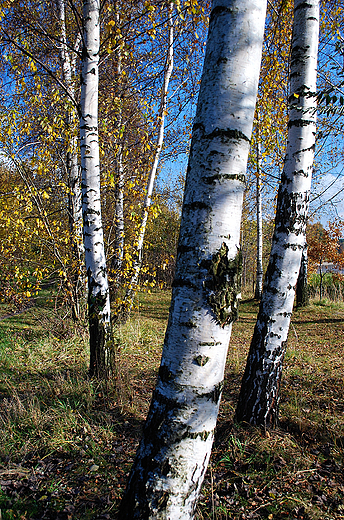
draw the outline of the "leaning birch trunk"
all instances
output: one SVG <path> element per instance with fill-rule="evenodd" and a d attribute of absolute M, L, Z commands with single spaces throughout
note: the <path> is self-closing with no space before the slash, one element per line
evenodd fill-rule
<path fill-rule="evenodd" d="M 225 364 L 232 323 L 237 316 L 237 297 L 240 290 L 240 225 L 246 168 L 254 114 L 261 55 L 266 4 L 265 0 L 215 0 L 212 5 L 206 54 L 188 166 L 171 308 L 157 384 L 139 448 L 119 514 L 120 520 L 149 519 L 193 519 L 201 486 L 210 456 L 223 382 Z"/>
<path fill-rule="evenodd" d="M 135 260 L 133 266 L 133 270 L 122 308 L 122 314 L 121 318 L 124 322 L 130 312 L 136 292 L 142 264 L 142 253 L 144 240 L 153 190 L 160 156 L 163 145 L 164 135 L 164 125 L 167 106 L 167 97 L 169 84 L 173 69 L 173 42 L 174 38 L 173 3 L 169 3 L 169 11 L 168 24 L 169 28 L 168 37 L 168 53 L 166 62 L 159 114 L 159 124 L 157 141 L 153 164 L 149 174 L 147 183 L 146 194 L 143 205 L 141 220 L 138 232 L 137 244 L 135 254 Z"/>
<path fill-rule="evenodd" d="M 294 18 L 290 75 L 290 104 L 288 140 L 286 158 L 278 196 L 273 243 L 265 281 L 262 300 L 243 378 L 236 414 L 236 420 L 267 427 L 274 426 L 278 419 L 279 390 L 283 360 L 286 348 L 287 340 L 302 252 L 304 247 L 307 215 L 309 201 L 315 142 L 316 124 L 316 79 L 319 18 L 319 0 L 310 0 L 306 3 L 301 0 L 294 0 Z"/>
<path fill-rule="evenodd" d="M 111 264 L 111 267 L 114 273 L 114 281 L 115 285 L 118 285 L 122 273 L 124 254 L 124 178 L 123 157 L 122 150 L 120 149 L 117 156 L 117 176 L 115 190 L 115 237 L 114 252 Z"/>
<path fill-rule="evenodd" d="M 115 231 L 114 252 L 111 263 L 111 268 L 114 280 L 115 290 L 116 290 L 122 274 L 123 261 L 124 257 L 124 178 L 123 155 L 121 137 L 118 137 L 118 146 L 116 166 L 115 204 Z M 121 90 L 122 66 L 122 50 L 120 45 L 115 55 L 117 60 L 116 76 L 117 89 Z M 119 94 L 119 110 L 117 122 L 118 136 L 122 135 L 122 126 L 123 122 L 122 111 L 123 109 L 122 104 L 123 102 L 121 94 Z M 114 2 L 115 10 L 116 10 L 115 15 L 116 22 L 118 26 L 120 21 L 119 10 L 117 2 Z"/>
<path fill-rule="evenodd" d="M 84 35 L 83 42 L 81 84 L 80 148 L 81 152 L 83 228 L 85 253 L 85 260 L 88 283 L 88 302 L 90 341 L 90 376 L 107 377 L 111 369 L 111 332 L 109 291 L 106 266 L 101 211 L 100 188 L 100 171 L 98 129 L 98 72 L 99 50 L 99 0 L 84 0 L 83 11 Z"/>
<path fill-rule="evenodd" d="M 69 215 L 69 229 L 72 245 L 72 252 L 75 264 L 74 267 L 73 279 L 71 291 L 72 295 L 72 315 L 74 322 L 80 318 L 80 305 L 81 301 L 85 296 L 85 279 L 83 265 L 84 250 L 82 236 L 82 214 L 80 169 L 78 161 L 78 157 L 74 147 L 77 147 L 77 138 L 72 137 L 69 145 L 72 151 L 67 152 L 67 161 L 68 185 L 70 192 L 68 197 Z"/>
<path fill-rule="evenodd" d="M 257 167 L 256 190 L 257 218 L 257 261 L 256 276 L 255 299 L 260 300 L 262 295 L 263 279 L 263 242 L 262 219 L 262 203 L 261 190 L 262 186 L 261 171 L 261 145 L 259 139 L 261 138 L 258 131 L 257 140 Z"/>
<path fill-rule="evenodd" d="M 80 171 L 78 162 L 77 143 L 77 136 L 73 135 L 77 120 L 77 116 L 75 107 L 70 107 L 67 116 L 68 131 L 72 134 L 68 137 L 66 166 L 68 178 L 68 186 L 70 190 L 68 198 L 69 229 L 72 242 L 73 252 L 76 264 L 75 274 L 71 290 L 72 296 L 72 311 L 73 319 L 77 320 L 80 312 L 80 296 L 83 292 L 84 283 L 81 264 L 83 257 L 82 230 L 82 215 L 81 194 Z M 73 63 L 75 60 L 71 59 L 70 50 L 67 45 L 65 13 L 65 0 L 56 0 L 60 29 L 60 56 L 64 81 L 69 94 L 70 98 L 75 100 L 75 87 L 73 81 Z"/>

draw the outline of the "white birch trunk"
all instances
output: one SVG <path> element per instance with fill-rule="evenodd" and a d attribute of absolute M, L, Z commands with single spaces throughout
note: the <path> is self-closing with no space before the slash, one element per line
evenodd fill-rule
<path fill-rule="evenodd" d="M 83 12 L 84 36 L 81 87 L 80 147 L 81 153 L 83 230 L 88 289 L 89 325 L 90 333 L 90 375 L 106 377 L 111 369 L 111 341 L 110 304 L 101 213 L 100 184 L 100 169 L 98 131 L 98 73 L 99 51 L 99 0 L 84 0 Z"/>
<path fill-rule="evenodd" d="M 77 147 L 78 143 L 77 136 L 70 135 L 68 139 L 67 165 L 68 185 L 71 191 L 69 195 L 69 223 L 70 233 L 73 244 L 73 252 L 77 262 L 76 273 L 74 277 L 72 291 L 73 298 L 72 311 L 74 319 L 78 319 L 80 311 L 79 306 L 80 295 L 83 291 L 83 277 L 80 273 L 82 260 L 84 251 L 82 237 L 82 214 L 80 172 L 78 161 Z M 61 35 L 60 56 L 64 81 L 70 97 L 75 100 L 75 88 L 73 80 L 73 66 L 75 59 L 71 58 L 67 43 L 65 13 L 65 0 L 56 0 Z M 70 107 L 67 116 L 67 124 L 72 135 L 78 118 L 74 107 Z"/>
<path fill-rule="evenodd" d="M 237 314 L 237 296 L 240 291 L 240 225 L 246 168 L 254 114 L 260 65 L 266 5 L 265 0 L 215 0 L 212 7 L 206 53 L 188 166 L 171 308 L 157 384 L 144 430 L 143 438 L 136 457 L 120 512 L 121 520 L 147 519 L 184 520 L 193 518 L 200 489 L 210 456 L 223 382 L 225 363 L 232 324 Z"/>
<path fill-rule="evenodd" d="M 71 219 L 71 227 L 78 239 L 78 243 L 81 244 L 82 232 L 82 213 L 81 198 L 80 175 L 78 163 L 77 144 L 77 137 L 71 137 L 69 143 L 69 156 L 67 160 L 67 168 L 69 176 L 69 183 L 72 190 L 70 209 Z M 75 100 L 75 88 L 73 80 L 73 70 L 72 65 L 74 62 L 70 55 L 70 50 L 68 49 L 67 42 L 65 19 L 65 0 L 56 0 L 61 33 L 61 38 L 60 55 L 62 66 L 63 76 L 66 87 L 71 98 Z M 76 123 L 76 113 L 74 107 L 69 112 L 67 118 L 67 123 L 71 129 Z M 79 245 L 79 251 L 82 255 L 82 249 Z"/>
<path fill-rule="evenodd" d="M 273 243 L 258 317 L 249 353 L 236 412 L 236 420 L 272 427 L 278 419 L 279 390 L 283 360 L 286 348 L 288 333 L 301 257 L 305 242 L 305 234 L 311 184 L 315 142 L 316 124 L 316 86 L 319 19 L 319 0 L 294 0 L 294 18 L 290 75 L 290 111 L 289 115 L 287 153 L 278 196 Z"/>
<path fill-rule="evenodd" d="M 123 265 L 124 251 L 124 173 L 122 151 L 120 148 L 117 158 L 117 177 L 115 189 L 115 236 L 114 253 L 112 263 L 112 268 L 115 273 L 115 281 L 118 282 L 120 278 Z"/>
<path fill-rule="evenodd" d="M 123 317 L 125 318 L 131 310 L 134 296 L 136 292 L 142 263 L 142 256 L 143 246 L 151 201 L 159 160 L 163 145 L 164 135 L 164 128 L 165 116 L 167 108 L 167 97 L 169 84 L 173 69 L 174 48 L 173 47 L 174 40 L 173 3 L 169 3 L 169 7 L 168 28 L 169 26 L 168 39 L 168 53 L 166 62 L 159 114 L 159 123 L 157 141 L 153 163 L 148 178 L 145 198 L 144 200 L 140 225 L 138 232 L 138 236 L 132 275 L 130 281 L 128 289 L 125 296 Z"/>
<path fill-rule="evenodd" d="M 261 151 L 260 136 L 258 131 L 257 142 L 257 167 L 256 190 L 257 218 L 257 261 L 256 278 L 255 299 L 260 300 L 262 295 L 263 279 L 263 241 L 262 218 L 262 203 L 261 190 L 262 186 L 261 171 Z"/>
<path fill-rule="evenodd" d="M 115 236 L 114 253 L 111 266 L 114 273 L 115 283 L 117 284 L 120 278 L 123 265 L 124 251 L 124 173 L 123 162 L 122 145 L 119 141 L 118 146 L 116 174 L 115 199 Z M 122 51 L 120 45 L 116 52 L 117 64 L 117 83 L 116 87 L 120 92 L 122 73 Z M 122 125 L 122 99 L 119 94 L 120 100 L 117 126 L 120 132 Z M 116 1 L 115 3 L 115 16 L 118 27 L 120 22 L 119 9 Z"/>

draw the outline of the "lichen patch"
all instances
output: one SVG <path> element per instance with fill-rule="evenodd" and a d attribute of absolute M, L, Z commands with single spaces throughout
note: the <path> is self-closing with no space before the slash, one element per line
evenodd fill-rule
<path fill-rule="evenodd" d="M 211 259 L 208 271 L 208 276 L 204 283 L 204 287 L 208 291 L 207 300 L 219 324 L 223 327 L 235 321 L 238 316 L 238 301 L 241 289 L 242 256 L 240 250 L 233 260 L 228 259 L 228 247 L 224 241 L 219 250 L 214 253 Z"/>

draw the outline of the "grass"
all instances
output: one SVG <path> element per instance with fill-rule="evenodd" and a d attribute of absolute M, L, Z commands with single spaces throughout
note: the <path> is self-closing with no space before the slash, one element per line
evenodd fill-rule
<path fill-rule="evenodd" d="M 87 379 L 87 337 L 85 324 L 74 326 L 46 295 L 47 306 L 43 298 L 23 313 L 2 319 L 10 310 L 0 307 L 0 516 L 1 520 L 115 518 L 118 506 L 135 453 L 155 382 L 168 314 L 169 292 L 141 294 L 137 309 L 128 323 L 115 331 L 118 371 L 114 383 L 106 386 Z M 343 454 L 344 450 L 343 391 L 344 367 L 344 303 L 316 302 L 293 313 L 281 390 L 280 427 L 271 433 L 255 428 L 244 428 L 232 422 L 246 356 L 258 309 L 255 301 L 247 300 L 241 304 L 240 318 L 234 325 L 229 349 L 225 383 L 213 453 L 196 514 L 196 520 L 253 519 L 271 519 L 338 520 L 344 518 Z"/>

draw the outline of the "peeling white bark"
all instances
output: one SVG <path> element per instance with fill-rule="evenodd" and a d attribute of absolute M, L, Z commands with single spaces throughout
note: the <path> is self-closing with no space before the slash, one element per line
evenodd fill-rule
<path fill-rule="evenodd" d="M 110 304 L 101 213 L 100 186 L 100 169 L 98 131 L 98 73 L 99 51 L 99 12 L 100 4 L 99 0 L 84 0 L 83 9 L 84 39 L 81 81 L 80 126 L 80 138 L 82 181 L 82 193 L 83 229 L 85 253 L 85 260 L 88 282 L 88 295 L 90 338 L 90 375 L 107 376 L 111 365 L 111 349 Z"/>
<path fill-rule="evenodd" d="M 279 191 L 276 214 L 274 238 L 260 308 L 243 379 L 236 415 L 238 420 L 266 426 L 275 425 L 278 416 L 279 389 L 283 359 L 285 352 L 288 333 L 301 257 L 305 242 L 305 232 L 313 166 L 316 126 L 316 85 L 319 20 L 319 0 L 294 0 L 294 17 L 290 77 L 290 103 L 288 140 L 286 158 Z"/>
<path fill-rule="evenodd" d="M 200 489 L 209 460 L 223 383 L 225 362 L 232 324 L 237 312 L 237 295 L 240 290 L 240 224 L 246 167 L 254 114 L 260 65 L 266 5 L 265 0 L 215 0 L 212 7 L 206 53 L 188 167 L 173 293 L 159 376 L 143 435 L 120 512 L 121 519 L 193 519 Z"/>

